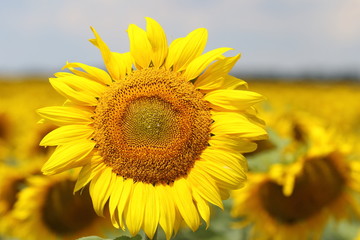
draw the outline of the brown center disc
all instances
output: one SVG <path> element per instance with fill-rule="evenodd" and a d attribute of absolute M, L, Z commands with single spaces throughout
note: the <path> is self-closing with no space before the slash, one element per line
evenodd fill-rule
<path fill-rule="evenodd" d="M 167 70 L 150 68 L 135 71 L 122 81 L 111 85 L 101 98 L 96 110 L 94 125 L 95 131 L 95 140 L 98 145 L 100 154 L 103 158 L 105 164 L 112 168 L 114 172 L 123 177 L 146 183 L 157 184 L 157 183 L 168 184 L 179 178 L 187 175 L 190 169 L 194 166 L 194 162 L 199 159 L 201 152 L 207 147 L 210 134 L 211 115 L 207 102 L 202 100 L 203 94 L 193 88 L 192 84 L 188 82 L 179 74 Z"/>
<path fill-rule="evenodd" d="M 322 158 L 314 158 L 306 160 L 302 173 L 295 180 L 295 184 L 293 192 L 290 196 L 285 196 L 282 191 L 282 186 L 272 181 L 268 181 L 263 183 L 259 190 L 260 198 L 263 206 L 270 215 L 279 221 L 288 224 L 294 224 L 307 219 L 319 212 L 333 201 L 335 201 L 342 192 L 346 182 L 342 172 L 344 166 L 337 166 L 336 159 L 338 155 L 334 153 Z"/>
<path fill-rule="evenodd" d="M 73 194 L 73 191 L 75 183 L 74 181 L 66 180 L 57 183 L 50 187 L 47 193 L 41 213 L 44 224 L 55 234 L 61 236 L 67 236 L 75 234 L 90 226 L 97 217 L 93 210 L 92 202 L 88 190 L 86 189 L 80 194 Z"/>

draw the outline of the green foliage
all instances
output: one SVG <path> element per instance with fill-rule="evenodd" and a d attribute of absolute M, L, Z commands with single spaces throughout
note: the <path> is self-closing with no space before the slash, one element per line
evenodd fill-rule
<path fill-rule="evenodd" d="M 142 236 L 140 235 L 136 235 L 135 237 L 123 236 L 117 237 L 113 239 L 107 238 L 105 239 L 100 237 L 94 236 L 83 237 L 76 240 L 142 240 Z"/>

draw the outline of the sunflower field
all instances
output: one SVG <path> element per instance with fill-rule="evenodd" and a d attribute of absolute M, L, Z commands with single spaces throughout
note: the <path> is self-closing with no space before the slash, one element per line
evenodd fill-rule
<path fill-rule="evenodd" d="M 231 193 L 229 199 L 224 201 L 224 210 L 213 205 L 209 222 L 201 222 L 198 230 L 194 232 L 182 223 L 173 239 L 329 239 L 360 239 L 360 201 L 359 197 L 360 185 L 360 86 L 357 82 L 334 81 L 319 81 L 252 79 L 247 81 L 249 89 L 264 96 L 266 100 L 255 105 L 259 117 L 265 121 L 268 138 L 256 140 L 257 150 L 244 154 L 248 162 L 247 180 L 244 187 Z M 0 85 L 0 239 L 75 239 L 83 237 L 90 239 L 130 239 L 131 233 L 114 228 L 108 211 L 95 213 L 88 186 L 74 194 L 78 168 L 55 175 L 46 176 L 41 173 L 41 168 L 55 150 L 54 146 L 38 146 L 42 139 L 57 127 L 48 122 L 43 122 L 36 112 L 38 108 L 63 104 L 63 97 L 56 93 L 46 80 L 40 78 L 11 80 L 1 79 Z M 165 233 L 160 229 L 157 234 L 157 239 L 166 239 Z M 141 230 L 134 239 L 146 238 Z"/>

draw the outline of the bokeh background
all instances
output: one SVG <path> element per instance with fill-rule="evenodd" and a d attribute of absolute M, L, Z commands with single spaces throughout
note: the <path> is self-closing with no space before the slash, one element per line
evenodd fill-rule
<path fill-rule="evenodd" d="M 169 42 L 184 36 L 194 29 L 205 26 L 209 32 L 209 40 L 205 51 L 220 47 L 231 47 L 235 49 L 226 55 L 243 54 L 231 73 L 249 82 L 249 89 L 263 94 L 268 100 L 257 106 L 261 118 L 267 122 L 267 129 L 271 133 L 268 144 L 272 146 L 247 156 L 250 162 L 250 171 L 266 173 L 272 164 L 284 164 L 283 160 L 290 151 L 283 146 L 298 140 L 284 130 L 278 120 L 285 120 L 284 126 L 296 125 L 299 115 L 305 116 L 305 129 L 312 129 L 314 121 L 326 132 L 331 132 L 331 145 L 341 146 L 346 142 L 346 150 L 343 159 L 346 163 L 360 159 L 360 28 L 360 0 L 296 0 L 292 1 L 280 0 L 269 1 L 263 0 L 240 1 L 236 0 L 183 0 L 136 0 L 132 1 L 110 0 L 66 0 L 58 1 L 36 0 L 1 0 L 0 5 L 0 202 L 0 239 L 41 239 L 29 232 L 38 232 L 54 239 L 71 236 L 60 234 L 70 226 L 50 228 L 41 222 L 46 203 L 51 201 L 49 195 L 58 183 L 63 186 L 59 192 L 70 195 L 61 201 L 73 204 L 72 190 L 65 188 L 73 183 L 75 173 L 57 178 L 42 179 L 39 169 L 53 149 L 38 147 L 39 140 L 55 127 L 37 124 L 40 119 L 35 112 L 36 108 L 62 104 L 63 100 L 50 86 L 47 79 L 60 70 L 67 61 L 84 63 L 104 69 L 99 51 L 87 40 L 93 38 L 90 26 L 95 28 L 112 51 L 126 52 L 130 49 L 126 31 L 128 24 L 133 23 L 145 28 L 144 16 L 154 18 L 164 27 Z M 241 230 L 231 227 L 234 220 L 229 213 L 234 202 L 230 198 L 224 212 L 215 210 L 211 227 L 206 231 L 204 225 L 196 234 L 183 229 L 177 239 L 249 239 L 251 226 Z M 353 217 L 337 220 L 330 216 L 321 239 L 356 239 L 360 226 L 357 214 L 353 209 Z M 120 235 L 106 221 L 94 220 L 91 226 L 81 225 L 86 230 L 78 234 L 109 236 Z M 50 223 L 59 227 L 61 221 L 75 217 L 50 215 L 45 219 L 56 219 Z M 20 200 L 40 202 L 38 206 L 24 207 Z M 348 190 L 356 200 L 359 189 L 353 188 Z M 19 237 L 14 229 L 21 225 L 25 230 Z M 349 170 L 348 174 L 359 180 L 359 174 Z M 80 204 L 88 200 L 76 200 L 76 204 Z M 33 199 L 26 199 L 25 195 L 32 195 Z M 29 221 L 29 215 L 38 217 Z"/>

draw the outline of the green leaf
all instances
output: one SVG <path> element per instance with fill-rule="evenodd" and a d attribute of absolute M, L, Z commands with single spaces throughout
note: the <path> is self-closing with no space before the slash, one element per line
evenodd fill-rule
<path fill-rule="evenodd" d="M 141 235 L 136 235 L 135 237 L 123 236 L 118 237 L 114 239 L 113 240 L 142 240 L 142 239 Z M 83 237 L 76 240 L 112 240 L 112 239 L 107 238 L 103 238 L 96 236 L 90 236 L 86 237 Z"/>
<path fill-rule="evenodd" d="M 115 240 L 140 240 L 142 239 L 141 235 L 137 235 L 133 237 L 125 236 L 121 236 L 114 239 Z"/>
<path fill-rule="evenodd" d="M 89 236 L 80 238 L 76 239 L 78 240 L 112 240 L 107 238 L 106 239 L 96 236 Z"/>

